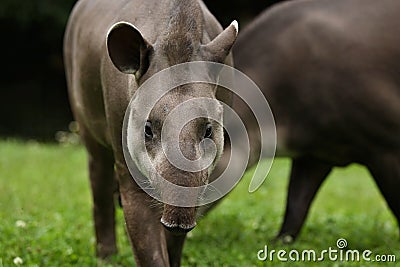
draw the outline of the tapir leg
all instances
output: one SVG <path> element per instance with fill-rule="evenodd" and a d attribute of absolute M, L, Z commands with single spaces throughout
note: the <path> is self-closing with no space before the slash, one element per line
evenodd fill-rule
<path fill-rule="evenodd" d="M 400 230 L 400 193 L 399 195 L 400 187 L 400 155 L 396 155 L 390 154 L 386 155 L 381 153 L 374 161 L 368 164 L 368 167 L 376 182 L 381 192 L 385 198 L 388 205 L 397 219 L 398 225 Z"/>
<path fill-rule="evenodd" d="M 306 158 L 299 158 L 297 159 L 293 159 L 288 193 L 287 200 L 286 210 L 283 224 L 277 238 L 285 242 L 292 242 L 297 236 L 306 218 L 310 205 L 320 186 L 331 170 L 332 166 L 314 159 Z"/>
<path fill-rule="evenodd" d="M 167 240 L 168 251 L 169 257 L 170 266 L 173 267 L 178 267 L 180 266 L 181 258 L 183 247 L 186 237 L 186 235 L 176 235 L 172 233 L 165 229 L 165 233 Z"/>
<path fill-rule="evenodd" d="M 119 185 L 127 232 L 131 243 L 137 266 L 148 267 L 162 267 L 170 266 L 169 262 L 167 244 L 164 228 L 160 222 L 161 214 L 160 209 L 156 202 L 140 188 L 137 185 L 131 177 L 126 167 L 117 163 L 117 168 Z"/>
<path fill-rule="evenodd" d="M 95 226 L 96 240 L 96 252 L 98 257 L 105 258 L 117 252 L 115 234 L 115 218 L 114 193 L 116 186 L 113 173 L 114 171 L 114 160 L 111 152 L 83 133 L 82 136 L 88 151 L 89 163 L 89 171 L 93 201 L 93 213 Z"/>

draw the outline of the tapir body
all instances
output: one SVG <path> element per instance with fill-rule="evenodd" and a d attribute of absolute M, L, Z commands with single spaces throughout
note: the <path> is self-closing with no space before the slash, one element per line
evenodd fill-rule
<path fill-rule="evenodd" d="M 302 0 L 280 4 L 264 12 L 245 28 L 239 36 L 233 50 L 235 67 L 247 74 L 262 90 L 271 107 L 275 119 L 277 131 L 277 155 L 292 157 L 292 164 L 285 218 L 278 237 L 288 241 L 293 240 L 298 234 L 306 217 L 310 205 L 319 187 L 334 166 L 344 166 L 353 162 L 365 165 L 370 171 L 398 222 L 400 222 L 400 23 L 398 15 L 400 8 L 400 2 L 395 0 L 335 0 Z M 248 116 L 248 111 L 237 98 L 233 100 L 235 109 L 244 117 Z M 254 120 L 247 120 L 249 132 L 256 128 Z M 253 137 L 253 152 L 258 150 L 257 138 Z"/>
<path fill-rule="evenodd" d="M 208 61 L 231 64 L 230 50 L 238 32 L 237 23 L 233 23 L 223 31 L 221 26 L 200 0 L 129 0 L 119 1 L 97 0 L 80 0 L 74 7 L 67 26 L 64 43 L 64 53 L 67 79 L 72 110 L 79 125 L 80 134 L 88 152 L 90 178 L 94 203 L 94 215 L 98 256 L 104 258 L 116 252 L 114 210 L 113 194 L 118 190 L 121 198 L 127 229 L 138 266 L 179 266 L 181 254 L 186 232 L 195 227 L 196 207 L 177 207 L 157 202 L 148 195 L 136 184 L 127 167 L 123 153 L 122 140 L 124 115 L 129 103 L 139 86 L 156 73 L 173 65 L 193 61 Z M 144 136 L 146 148 L 156 169 L 171 182 L 181 186 L 196 187 L 207 182 L 209 174 L 206 170 L 192 173 L 180 170 L 171 165 L 163 155 L 160 144 L 161 126 L 170 110 L 187 100 L 203 97 L 222 100 L 229 104 L 229 93 L 223 93 L 213 85 L 188 84 L 175 89 L 164 96 L 154 107 L 146 122 L 139 126 L 137 130 L 139 134 Z M 193 160 L 199 156 L 198 142 L 206 138 L 213 139 L 219 152 L 223 150 L 224 143 L 222 126 L 206 119 L 196 119 L 184 126 L 179 141 L 183 154 Z M 222 109 L 217 108 L 214 112 L 221 116 Z M 136 99 L 134 100 L 145 103 L 146 99 Z M 140 168 L 146 168 L 139 162 Z"/>

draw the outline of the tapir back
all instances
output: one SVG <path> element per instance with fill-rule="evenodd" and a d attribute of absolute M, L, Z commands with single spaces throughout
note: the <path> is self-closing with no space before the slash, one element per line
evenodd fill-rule
<path fill-rule="evenodd" d="M 278 135 L 278 155 L 297 156 L 306 153 L 318 158 L 340 165 L 352 162 L 366 162 L 371 154 L 391 151 L 394 153 L 400 151 L 400 76 L 398 72 L 400 68 L 400 23 L 397 12 L 400 8 L 400 2 L 393 0 L 374 1 L 344 0 L 333 1 L 332 0 L 287 2 L 263 13 L 241 33 L 234 47 L 235 66 L 246 73 L 260 86 L 269 102 L 276 119 Z"/>

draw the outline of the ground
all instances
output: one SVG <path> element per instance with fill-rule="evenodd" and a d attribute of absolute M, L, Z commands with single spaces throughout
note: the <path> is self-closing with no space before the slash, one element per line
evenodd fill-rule
<path fill-rule="evenodd" d="M 348 249 L 361 251 L 372 250 L 372 256 L 392 254 L 396 256 L 397 263 L 367 262 L 330 262 L 327 254 L 323 262 L 298 262 L 294 266 L 397 266 L 400 259 L 400 241 L 396 222 L 366 169 L 358 165 L 352 165 L 346 168 L 335 169 L 321 189 L 313 205 L 308 219 L 296 243 L 290 246 L 284 246 L 270 242 L 278 230 L 283 216 L 290 163 L 289 159 L 276 159 L 267 179 L 258 191 L 251 194 L 247 192 L 251 171 L 245 176 L 237 187 L 210 213 L 201 220 L 195 230 L 190 233 L 185 246 L 182 261 L 182 266 L 292 266 L 292 262 L 281 262 L 275 256 L 274 260 L 259 261 L 256 254 L 267 245 L 268 251 L 284 249 L 288 253 L 293 250 L 314 250 L 318 253 L 325 249 L 337 249 L 336 242 L 340 237 L 346 239 Z M 79 145 L 42 144 L 32 141 L 2 140 L 0 144 L 0 266 L 102 266 L 134 266 L 134 260 L 124 231 L 122 210 L 118 209 L 118 238 L 119 254 L 107 262 L 97 262 L 94 256 L 94 242 L 93 223 L 91 217 L 91 200 L 86 165 L 86 155 L 83 147 Z"/>

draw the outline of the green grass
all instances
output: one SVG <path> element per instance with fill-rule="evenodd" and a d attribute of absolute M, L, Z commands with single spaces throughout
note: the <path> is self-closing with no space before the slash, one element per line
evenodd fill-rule
<path fill-rule="evenodd" d="M 343 169 L 336 169 L 323 186 L 314 202 L 309 216 L 297 242 L 290 246 L 274 245 L 270 241 L 279 229 L 283 214 L 290 161 L 286 159 L 277 159 L 266 181 L 259 190 L 252 194 L 247 192 L 250 177 L 247 175 L 228 197 L 223 200 L 215 209 L 199 222 L 198 227 L 190 233 L 185 245 L 182 266 L 293 266 L 290 262 L 269 261 L 261 262 L 257 260 L 257 252 L 266 245 L 271 249 L 301 250 L 310 249 L 321 251 L 330 247 L 336 248 L 336 239 L 346 238 L 351 249 L 370 250 L 375 254 L 395 254 L 398 262 L 400 258 L 400 245 L 397 224 L 365 168 L 355 165 Z M 23 266 L 132 266 L 134 262 L 128 241 L 124 233 L 122 211 L 118 209 L 118 238 L 119 254 L 107 263 L 97 262 L 94 256 L 94 242 L 93 223 L 91 217 L 91 200 L 87 175 L 85 150 L 80 146 L 43 145 L 34 142 L 0 141 L 0 267 L 15 266 L 13 260 L 19 256 L 23 261 Z M 295 263 L 294 266 L 396 266 L 395 263 L 350 263 L 330 262 L 326 260 L 323 262 Z M 25 222 L 25 227 L 17 227 L 17 221 Z"/>

